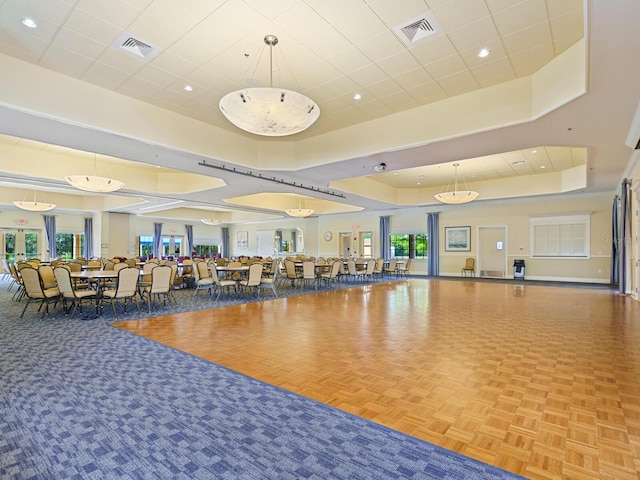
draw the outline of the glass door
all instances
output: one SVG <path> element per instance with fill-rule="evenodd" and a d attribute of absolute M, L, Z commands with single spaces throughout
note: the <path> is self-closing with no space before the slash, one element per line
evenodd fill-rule
<path fill-rule="evenodd" d="M 3 253 L 9 262 L 13 262 L 26 259 L 39 257 L 38 248 L 38 237 L 39 235 L 37 230 L 12 229 L 3 231 Z"/>

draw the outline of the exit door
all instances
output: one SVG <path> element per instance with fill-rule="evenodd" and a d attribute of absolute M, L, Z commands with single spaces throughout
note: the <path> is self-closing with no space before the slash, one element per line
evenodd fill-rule
<path fill-rule="evenodd" d="M 496 227 L 479 227 L 479 268 L 480 276 L 485 277 L 502 278 L 507 276 L 507 255 L 506 232 L 506 227 L 502 226 Z"/>

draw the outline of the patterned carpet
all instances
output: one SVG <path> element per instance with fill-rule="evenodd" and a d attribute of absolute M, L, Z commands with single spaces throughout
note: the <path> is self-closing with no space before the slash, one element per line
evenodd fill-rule
<path fill-rule="evenodd" d="M 519 477 L 237 373 L 110 326 L 110 308 L 103 317 L 86 319 L 94 309 L 85 307 L 83 314 L 71 318 L 60 313 L 42 318 L 31 305 L 23 319 L 18 319 L 25 302 L 12 301 L 4 283 L 0 285 L 0 304 L 3 312 L 0 328 L 0 479 L 403 479 L 514 479 Z M 216 303 L 202 291 L 192 300 L 193 291 L 179 291 L 179 308 L 158 305 L 155 314 L 227 304 L 248 299 L 230 299 Z M 282 288 L 281 295 L 301 294 L 305 290 Z M 139 318 L 135 308 L 118 319 Z"/>

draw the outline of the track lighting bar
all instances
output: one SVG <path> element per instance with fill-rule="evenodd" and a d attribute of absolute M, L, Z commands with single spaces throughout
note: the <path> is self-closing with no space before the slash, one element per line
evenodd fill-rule
<path fill-rule="evenodd" d="M 277 178 L 274 176 L 265 176 L 260 173 L 256 174 L 251 171 L 246 171 L 240 170 L 235 167 L 228 167 L 225 165 L 218 165 L 206 163 L 205 161 L 200 161 L 198 165 L 225 171 L 226 172 L 233 173 L 271 182 L 298 188 L 335 197 L 346 198 L 344 194 L 338 193 L 325 189 L 306 185 Z"/>

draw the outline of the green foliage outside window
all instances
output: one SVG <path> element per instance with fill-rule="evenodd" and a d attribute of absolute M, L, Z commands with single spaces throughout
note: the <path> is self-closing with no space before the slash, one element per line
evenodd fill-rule
<path fill-rule="evenodd" d="M 426 234 L 392 234 L 390 236 L 391 250 L 392 258 L 402 258 L 425 259 L 427 258 L 427 248 L 428 242 Z"/>

